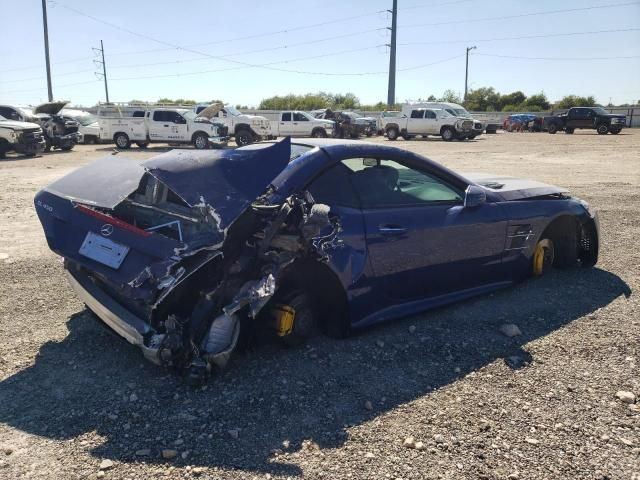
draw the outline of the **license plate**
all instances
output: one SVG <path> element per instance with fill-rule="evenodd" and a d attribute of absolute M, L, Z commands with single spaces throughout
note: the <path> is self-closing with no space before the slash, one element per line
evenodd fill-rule
<path fill-rule="evenodd" d="M 129 251 L 129 247 L 115 242 L 90 231 L 86 236 L 79 250 L 80 254 L 86 257 L 108 266 L 114 269 L 118 269 L 124 260 Z"/>

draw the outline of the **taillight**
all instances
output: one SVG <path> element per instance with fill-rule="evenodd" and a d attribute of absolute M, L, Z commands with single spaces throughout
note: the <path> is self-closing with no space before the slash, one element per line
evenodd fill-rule
<path fill-rule="evenodd" d="M 142 236 L 147 237 L 151 235 L 151 233 L 137 227 L 112 216 L 103 213 L 79 204 L 73 205 L 81 212 L 88 215 L 98 219 L 104 222 Z"/>

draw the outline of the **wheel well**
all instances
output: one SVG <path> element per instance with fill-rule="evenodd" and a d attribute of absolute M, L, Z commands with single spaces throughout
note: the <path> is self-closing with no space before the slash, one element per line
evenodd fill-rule
<path fill-rule="evenodd" d="M 578 243 L 579 223 L 576 217 L 569 215 L 562 215 L 553 220 L 545 229 L 538 239 L 549 238 L 553 243 L 555 252 L 555 256 L 553 265 L 560 268 L 574 266 L 578 258 Z"/>
<path fill-rule="evenodd" d="M 316 260 L 305 259 L 296 261 L 288 266 L 279 282 L 278 292 L 283 295 L 294 290 L 302 290 L 312 298 L 313 307 L 318 319 L 318 325 L 323 332 L 331 336 L 340 337 L 347 334 L 349 327 L 349 319 L 346 293 L 340 281 L 334 272 L 327 265 Z"/>
<path fill-rule="evenodd" d="M 202 134 L 203 134 L 208 137 L 208 134 L 206 132 L 202 131 L 198 131 L 194 132 L 191 138 L 191 141 L 194 142 L 197 135 Z"/>
<path fill-rule="evenodd" d="M 387 131 L 393 128 L 399 130 L 399 126 L 396 124 L 388 124 L 385 126 L 385 130 Z"/>
<path fill-rule="evenodd" d="M 236 124 L 234 132 L 236 133 L 240 130 L 248 130 L 253 133 L 252 129 L 251 128 L 248 124 Z"/>
<path fill-rule="evenodd" d="M 449 125 L 443 125 L 440 130 L 440 134 L 441 133 L 445 130 L 443 129 L 450 129 L 455 131 L 455 128 L 453 126 Z"/>
<path fill-rule="evenodd" d="M 312 135 L 314 132 L 321 131 L 319 130 L 325 131 L 325 128 L 321 126 L 316 126 L 318 127 L 314 127 L 312 131 Z"/>
<path fill-rule="evenodd" d="M 117 132 L 113 134 L 113 138 L 114 142 L 117 136 L 122 134 L 128 137 L 126 138 L 129 138 L 129 136 L 124 132 Z"/>

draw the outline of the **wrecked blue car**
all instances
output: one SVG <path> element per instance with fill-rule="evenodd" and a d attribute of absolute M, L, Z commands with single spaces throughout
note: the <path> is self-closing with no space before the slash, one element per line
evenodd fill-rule
<path fill-rule="evenodd" d="M 502 288 L 532 275 L 541 275 L 551 267 L 594 266 L 598 256 L 598 220 L 588 205 L 555 186 L 509 177 L 472 174 L 463 176 L 418 155 L 397 148 L 357 142 L 311 139 L 293 143 L 288 139 L 223 151 L 172 150 L 145 161 L 115 156 L 100 159 L 56 181 L 36 194 L 35 206 L 51 250 L 62 256 L 70 283 L 86 306 L 122 337 L 141 348 L 146 358 L 158 364 L 176 366 L 194 380 L 203 378 L 213 369 L 225 366 L 241 335 L 269 334 L 298 344 L 318 329 L 338 337 L 351 330 Z"/>

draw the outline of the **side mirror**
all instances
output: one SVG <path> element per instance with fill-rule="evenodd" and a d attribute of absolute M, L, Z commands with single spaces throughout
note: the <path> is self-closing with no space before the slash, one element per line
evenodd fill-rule
<path fill-rule="evenodd" d="M 465 191 L 464 206 L 466 208 L 471 208 L 479 206 L 486 202 L 486 194 L 484 190 L 480 187 L 476 185 L 469 185 Z"/>

